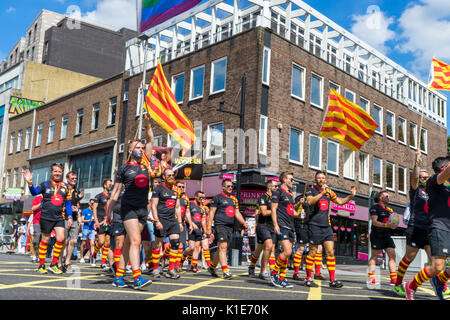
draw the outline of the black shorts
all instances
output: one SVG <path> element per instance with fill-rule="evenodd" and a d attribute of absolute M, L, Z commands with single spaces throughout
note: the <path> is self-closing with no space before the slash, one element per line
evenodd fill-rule
<path fill-rule="evenodd" d="M 434 256 L 450 256 L 450 232 L 448 231 L 433 228 L 430 232 L 429 235 L 429 241 L 431 249 L 431 255 Z"/>
<path fill-rule="evenodd" d="M 296 238 L 296 243 L 306 245 L 309 241 L 309 231 L 308 226 L 307 224 L 303 224 L 303 226 L 300 226 L 295 228 Z"/>
<path fill-rule="evenodd" d="M 318 245 L 322 244 L 327 241 L 333 241 L 334 243 L 334 235 L 331 226 L 323 226 L 309 225 L 308 231 L 309 239 L 309 243 L 312 245 Z"/>
<path fill-rule="evenodd" d="M 266 240 L 271 239 L 274 245 L 277 241 L 277 237 L 274 231 L 274 229 L 273 225 L 263 224 L 258 224 L 256 228 L 257 242 L 259 244 L 263 244 Z"/>
<path fill-rule="evenodd" d="M 180 227 L 177 219 L 174 217 L 171 219 L 166 219 L 159 217 L 159 222 L 163 225 L 163 229 L 159 230 L 155 227 L 154 232 L 155 230 L 155 237 L 162 238 L 170 236 L 168 235 L 176 234 L 180 234 Z"/>
<path fill-rule="evenodd" d="M 215 225 L 214 235 L 217 242 L 226 242 L 230 243 L 232 239 L 233 230 L 233 226 L 223 225 Z"/>
<path fill-rule="evenodd" d="M 111 236 L 115 237 L 116 236 L 124 236 L 126 235 L 126 231 L 122 222 L 113 222 L 113 223 L 110 228 L 110 232 Z"/>
<path fill-rule="evenodd" d="M 51 234 L 52 230 L 57 227 L 63 228 L 64 230 L 65 226 L 65 221 L 63 220 L 54 221 L 46 220 L 41 217 L 40 221 L 41 233 L 44 234 L 48 235 Z"/>
<path fill-rule="evenodd" d="M 428 230 L 423 229 L 415 227 L 408 227 L 405 233 L 406 235 L 406 241 L 407 245 L 414 248 L 423 249 L 427 245 L 429 245 L 428 232 L 429 234 Z"/>
<path fill-rule="evenodd" d="M 188 240 L 191 241 L 199 242 L 200 241 L 203 239 L 203 232 L 199 229 L 197 230 L 193 230 L 191 234 L 188 235 Z"/>
<path fill-rule="evenodd" d="M 107 225 L 105 229 L 105 225 L 100 225 L 97 231 L 98 236 L 99 235 L 103 235 L 103 234 L 107 235 L 111 235 L 111 226 Z"/>
<path fill-rule="evenodd" d="M 395 245 L 390 235 L 385 233 L 383 233 L 371 232 L 370 237 L 371 244 L 371 248 L 375 250 L 380 250 L 388 248 L 394 248 L 395 250 Z"/>
<path fill-rule="evenodd" d="M 124 221 L 134 219 L 138 219 L 138 220 L 141 224 L 146 225 L 147 221 L 148 211 L 147 213 L 147 208 L 142 208 L 127 206 L 121 206 L 120 216 L 121 216 L 122 221 Z"/>
<path fill-rule="evenodd" d="M 287 240 L 288 240 L 293 243 L 295 242 L 295 232 L 292 230 L 286 227 L 280 226 L 280 233 L 281 234 L 277 235 L 278 241 Z"/>

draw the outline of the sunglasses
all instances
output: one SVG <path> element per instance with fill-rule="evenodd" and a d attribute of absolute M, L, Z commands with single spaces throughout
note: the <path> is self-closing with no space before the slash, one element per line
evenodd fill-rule
<path fill-rule="evenodd" d="M 179 188 L 183 188 L 184 190 L 185 186 L 176 186 Z"/>
<path fill-rule="evenodd" d="M 166 174 L 166 177 L 173 177 L 176 175 L 172 174 Z"/>
<path fill-rule="evenodd" d="M 231 185 L 227 185 L 229 186 L 225 186 L 225 188 L 229 189 L 234 187 Z"/>

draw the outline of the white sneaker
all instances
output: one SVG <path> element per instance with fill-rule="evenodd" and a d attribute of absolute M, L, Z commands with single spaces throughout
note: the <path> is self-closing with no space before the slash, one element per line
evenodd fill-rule
<path fill-rule="evenodd" d="M 132 272 L 131 266 L 127 265 L 126 268 L 126 272 L 127 274 L 131 274 Z"/>
<path fill-rule="evenodd" d="M 140 267 L 142 273 L 143 272 L 147 272 L 148 268 L 147 270 L 147 267 L 145 263 L 142 263 Z"/>
<path fill-rule="evenodd" d="M 84 258 L 83 258 L 81 259 L 80 259 L 79 263 L 80 263 L 84 264 L 85 262 Z"/>

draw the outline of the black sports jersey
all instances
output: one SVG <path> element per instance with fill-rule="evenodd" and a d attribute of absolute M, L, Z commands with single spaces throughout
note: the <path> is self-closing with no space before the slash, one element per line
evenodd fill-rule
<path fill-rule="evenodd" d="M 260 224 L 273 224 L 271 216 L 272 215 L 264 216 L 263 215 L 260 208 L 262 206 L 266 206 L 266 209 L 270 211 L 271 209 L 272 197 L 267 193 L 264 194 L 259 197 L 258 202 L 258 209 L 259 207 L 258 214 L 257 223 Z"/>
<path fill-rule="evenodd" d="M 393 213 L 392 209 L 388 207 L 384 207 L 384 206 L 378 203 L 371 207 L 369 212 L 372 217 L 373 215 L 377 216 L 377 221 L 382 223 L 384 224 L 389 222 L 389 218 L 391 213 Z M 372 226 L 371 231 L 379 234 L 383 233 L 384 234 L 389 234 L 389 229 L 382 227 L 377 227 L 372 224 Z"/>
<path fill-rule="evenodd" d="M 197 226 L 200 230 L 202 228 L 202 224 L 201 223 L 202 219 L 205 215 L 205 211 L 202 207 L 197 205 L 195 202 L 196 201 L 191 201 L 189 205 L 191 217 L 192 222 L 197 225 Z"/>
<path fill-rule="evenodd" d="M 108 199 L 109 199 L 110 195 L 104 191 L 95 196 L 94 199 L 94 203 L 97 203 L 98 205 L 96 210 L 97 214 L 97 218 L 99 222 L 101 222 L 105 219 L 106 215 L 106 207 Z"/>
<path fill-rule="evenodd" d="M 75 188 L 69 188 L 69 192 L 71 192 L 71 203 L 73 206 L 77 206 L 77 204 L 84 198 L 79 194 L 81 193 L 79 189 Z M 72 212 L 72 216 L 74 220 L 77 220 L 78 216 L 78 210 L 76 210 Z M 67 215 L 65 218 L 68 219 Z M 65 185 L 69 186 L 68 184 Z"/>
<path fill-rule="evenodd" d="M 43 199 L 41 205 L 41 219 L 52 221 L 57 221 L 64 220 L 65 204 L 66 200 L 71 200 L 71 194 L 67 185 L 63 182 L 56 182 L 51 179 L 42 183 L 36 187 L 38 194 L 42 194 Z"/>
<path fill-rule="evenodd" d="M 315 205 L 310 207 L 310 215 L 308 223 L 311 225 L 314 225 L 324 227 L 331 225 L 330 220 L 329 212 L 330 206 L 331 201 L 335 201 L 337 198 L 336 194 L 330 189 L 327 189 L 326 191 Z M 321 193 L 321 189 L 316 186 L 307 189 L 306 194 L 307 197 L 310 196 L 314 197 Z"/>
<path fill-rule="evenodd" d="M 152 199 L 155 198 L 159 199 L 157 207 L 157 212 L 158 218 L 171 219 L 176 219 L 176 211 L 175 213 L 176 202 L 179 197 L 179 194 L 175 185 L 170 190 L 164 182 L 163 182 L 155 188 L 155 189 L 152 193 Z"/>
<path fill-rule="evenodd" d="M 121 209 L 121 205 L 122 199 L 124 193 L 124 189 L 122 189 L 117 200 L 113 209 L 113 223 L 118 222 L 122 222 L 122 219 L 120 213 Z"/>
<path fill-rule="evenodd" d="M 190 202 L 188 197 L 184 194 L 183 193 L 180 197 L 180 205 L 181 213 L 182 223 L 185 223 L 185 217 L 186 209 L 187 211 L 190 207 Z"/>
<path fill-rule="evenodd" d="M 150 176 L 149 169 L 143 164 L 132 164 L 128 162 L 121 166 L 117 174 L 116 183 L 122 183 L 125 187 L 125 191 L 122 198 L 122 205 L 124 205 L 139 208 L 146 208 L 148 201 L 149 186 Z"/>
<path fill-rule="evenodd" d="M 426 190 L 429 197 L 428 200 L 428 209 L 430 217 L 431 223 L 431 227 L 434 228 L 446 231 L 450 231 L 450 183 L 447 181 L 440 185 L 437 182 L 437 178 L 438 174 L 434 174 L 433 176 L 429 178 L 426 184 Z"/>
<path fill-rule="evenodd" d="M 294 208 L 295 201 L 294 196 L 290 191 L 286 190 L 281 186 L 278 190 L 273 193 L 272 198 L 272 203 L 278 203 L 277 212 L 277 222 L 280 227 L 285 227 L 289 228 L 293 230 L 294 228 L 294 217 L 293 217 L 295 209 Z"/>
<path fill-rule="evenodd" d="M 415 227 L 421 229 L 427 229 L 430 223 L 428 214 L 427 214 L 426 210 L 428 210 L 428 203 L 427 205 L 428 196 L 426 192 L 422 188 L 418 187 L 416 190 L 410 189 L 409 191 L 411 211 L 410 219 L 408 223 L 408 227 Z"/>
<path fill-rule="evenodd" d="M 211 208 L 217 208 L 214 217 L 214 226 L 222 225 L 226 225 L 230 226 L 234 225 L 235 214 L 235 210 L 239 208 L 238 202 L 236 198 L 232 195 L 228 196 L 221 192 L 212 199 L 210 204 Z"/>
<path fill-rule="evenodd" d="M 295 228 L 303 227 L 306 223 L 307 225 L 309 221 L 309 206 L 307 205 L 306 198 L 304 202 L 299 209 L 300 213 L 298 218 L 294 218 L 294 222 Z M 303 195 L 300 195 L 295 198 L 295 203 L 298 203 L 303 197 Z M 301 212 L 301 208 L 303 208 L 303 213 Z"/>

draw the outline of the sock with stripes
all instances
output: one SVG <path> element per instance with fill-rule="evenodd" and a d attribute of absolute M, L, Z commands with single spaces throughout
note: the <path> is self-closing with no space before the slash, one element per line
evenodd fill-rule
<path fill-rule="evenodd" d="M 311 280 L 312 278 L 312 271 L 314 267 L 314 258 L 313 258 L 308 255 L 306 258 L 306 280 Z"/>
<path fill-rule="evenodd" d="M 438 283 L 442 285 L 445 285 L 450 277 L 450 273 L 446 270 L 441 272 L 437 275 L 438 279 Z"/>
<path fill-rule="evenodd" d="M 158 268 L 159 261 L 160 255 L 160 250 L 156 249 L 153 249 L 152 252 L 152 258 L 153 270 L 157 270 Z"/>
<path fill-rule="evenodd" d="M 391 283 L 396 283 L 397 281 L 397 274 L 396 272 L 392 272 L 391 271 L 390 276 Z"/>
<path fill-rule="evenodd" d="M 48 247 L 48 243 L 41 241 L 39 245 L 39 261 L 40 265 L 44 265 Z"/>
<path fill-rule="evenodd" d="M 169 257 L 169 265 L 168 269 L 169 271 L 174 270 L 178 255 L 178 251 L 170 250 Z"/>
<path fill-rule="evenodd" d="M 117 268 L 117 270 L 115 276 L 116 279 L 120 277 L 124 277 L 123 276 L 125 272 L 125 269 Z"/>
<path fill-rule="evenodd" d="M 284 280 L 286 276 L 286 272 L 288 263 L 288 260 L 286 259 L 280 269 L 280 273 L 279 277 L 280 281 L 283 281 Z"/>
<path fill-rule="evenodd" d="M 418 287 L 422 285 L 425 282 L 431 279 L 432 278 L 428 273 L 425 267 L 414 277 L 414 279 L 410 284 L 410 289 L 416 291 Z"/>
<path fill-rule="evenodd" d="M 294 270 L 294 274 L 295 274 L 299 273 L 299 269 L 301 264 L 302 259 L 302 255 L 298 253 L 295 253 L 293 261 Z"/>
<path fill-rule="evenodd" d="M 175 269 L 179 268 L 180 266 L 183 255 L 183 248 L 181 247 L 179 247 L 176 255 Z"/>
<path fill-rule="evenodd" d="M 210 250 L 208 249 L 203 249 L 203 254 L 206 262 L 209 267 L 211 265 Z"/>
<path fill-rule="evenodd" d="M 189 253 L 187 260 L 188 258 L 188 264 L 190 264 L 191 266 L 192 262 L 193 253 L 191 253 L 190 255 Z"/>
<path fill-rule="evenodd" d="M 330 280 L 331 281 L 335 281 L 335 276 L 336 262 L 335 257 L 328 257 L 326 258 L 327 262 L 327 268 L 329 272 Z"/>
<path fill-rule="evenodd" d="M 212 261 L 209 267 L 213 270 L 217 267 L 218 263 L 219 262 L 216 263 Z"/>
<path fill-rule="evenodd" d="M 272 270 L 272 274 L 274 275 L 279 273 L 281 269 L 284 265 L 286 263 L 287 265 L 287 260 L 283 260 L 279 255 L 278 258 L 275 265 L 274 269 Z"/>
<path fill-rule="evenodd" d="M 140 269 L 137 269 L 132 271 L 133 273 L 133 277 L 135 281 L 141 276 L 141 271 Z"/>
<path fill-rule="evenodd" d="M 97 254 L 101 247 L 98 242 L 95 244 L 94 253 L 92 256 L 94 258 L 98 257 L 97 256 Z"/>
<path fill-rule="evenodd" d="M 105 246 L 104 245 L 102 252 L 102 257 L 101 264 L 105 264 L 106 262 L 107 256 L 110 248 Z"/>
<path fill-rule="evenodd" d="M 52 262 L 51 264 L 53 265 L 57 264 L 61 251 L 61 250 L 63 246 L 63 242 L 56 241 L 56 242 L 54 246 L 53 253 L 53 257 Z"/>
<path fill-rule="evenodd" d="M 276 260 L 274 256 L 270 256 L 269 259 L 269 266 L 271 272 L 274 268 L 276 263 Z"/>
<path fill-rule="evenodd" d="M 255 268 L 253 267 L 255 267 L 259 257 L 254 255 L 256 254 L 254 252 L 251 257 L 250 266 L 251 267 Z"/>
<path fill-rule="evenodd" d="M 170 257 L 171 248 L 170 244 L 166 246 L 165 249 L 163 257 L 164 261 L 165 260 L 169 257 Z"/>
<path fill-rule="evenodd" d="M 406 257 L 403 257 L 398 266 L 397 275 L 396 286 L 398 286 L 402 284 L 404 276 L 411 262 L 406 259 Z"/>
<path fill-rule="evenodd" d="M 120 260 L 120 257 L 122 253 L 122 250 L 120 249 L 114 249 L 113 254 L 114 252 L 113 258 L 114 256 L 114 260 L 116 267 L 116 269 L 118 269 L 118 265 Z"/>
<path fill-rule="evenodd" d="M 230 271 L 229 267 L 227 265 L 223 265 L 222 267 L 222 271 L 224 275 L 225 273 Z"/>
<path fill-rule="evenodd" d="M 191 268 L 196 268 L 198 263 L 198 258 L 196 259 L 193 258 L 192 261 Z"/>
<path fill-rule="evenodd" d="M 322 258 L 322 253 L 316 253 L 314 261 L 315 265 L 315 275 L 319 275 L 321 274 Z"/>

